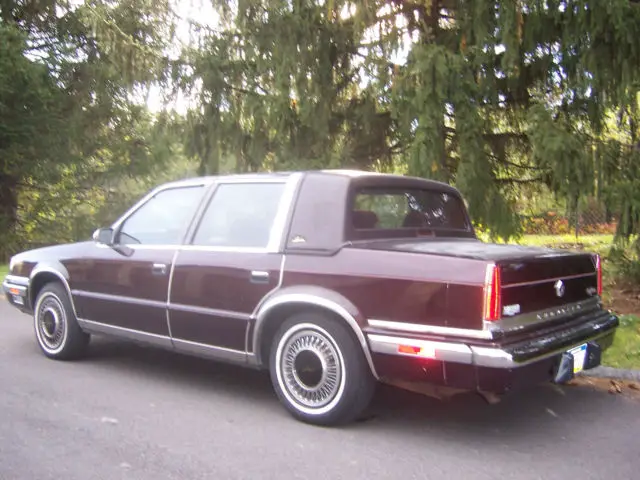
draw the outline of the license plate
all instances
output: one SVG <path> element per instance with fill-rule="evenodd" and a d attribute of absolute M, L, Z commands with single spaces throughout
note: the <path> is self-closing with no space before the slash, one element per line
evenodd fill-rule
<path fill-rule="evenodd" d="M 12 295 L 13 300 L 14 304 L 19 305 L 24 305 L 24 300 L 21 296 L 17 295 Z"/>
<path fill-rule="evenodd" d="M 573 348 L 568 351 L 571 353 L 574 359 L 574 366 L 573 370 L 574 374 L 579 372 L 583 370 L 585 361 L 587 348 L 587 344 L 586 343 L 579 346 Z"/>

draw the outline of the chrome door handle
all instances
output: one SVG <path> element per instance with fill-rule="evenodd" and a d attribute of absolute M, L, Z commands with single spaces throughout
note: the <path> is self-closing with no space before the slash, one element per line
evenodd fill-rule
<path fill-rule="evenodd" d="M 166 275 L 167 270 L 167 266 L 166 264 L 158 263 L 154 263 L 152 267 L 152 274 L 155 275 Z"/>
<path fill-rule="evenodd" d="M 251 283 L 268 283 L 269 281 L 269 272 L 265 271 L 261 271 L 253 270 L 255 271 L 251 271 Z"/>

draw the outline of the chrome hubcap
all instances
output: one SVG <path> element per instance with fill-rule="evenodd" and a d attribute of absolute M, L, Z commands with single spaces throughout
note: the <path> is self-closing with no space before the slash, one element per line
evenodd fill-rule
<path fill-rule="evenodd" d="M 313 330 L 303 330 L 296 333 L 289 338 L 283 348 L 281 364 L 282 375 L 286 388 L 297 401 L 306 407 L 315 408 L 320 408 L 331 402 L 339 391 L 342 377 L 342 366 L 338 352 L 332 341 L 321 333 Z"/>
<path fill-rule="evenodd" d="M 54 350 L 60 347 L 63 341 L 66 327 L 66 317 L 62 306 L 57 298 L 49 296 L 41 302 L 37 311 L 37 320 L 36 324 L 40 338 L 45 347 L 50 350 Z"/>

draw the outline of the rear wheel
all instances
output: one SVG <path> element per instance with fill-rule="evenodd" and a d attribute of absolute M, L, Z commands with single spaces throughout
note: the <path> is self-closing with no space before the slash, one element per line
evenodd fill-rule
<path fill-rule="evenodd" d="M 68 295 L 65 289 L 61 284 L 54 282 L 44 286 L 37 296 L 34 311 L 34 328 L 37 341 L 39 346 L 45 355 L 50 358 L 64 360 L 73 359 L 83 356 L 86 351 L 90 337 L 87 333 L 83 332 L 78 324 Z"/>
<path fill-rule="evenodd" d="M 270 369 L 273 386 L 280 400 L 294 417 L 305 422 L 320 425 L 333 425 L 347 423 L 358 418 L 369 404 L 375 389 L 375 382 L 365 358 L 361 347 L 353 337 L 347 326 L 327 316 L 317 313 L 304 313 L 295 315 L 285 321 L 276 334 L 272 345 L 270 359 Z"/>

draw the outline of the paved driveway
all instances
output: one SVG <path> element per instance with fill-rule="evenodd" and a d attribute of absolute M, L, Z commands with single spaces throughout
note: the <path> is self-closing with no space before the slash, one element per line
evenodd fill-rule
<path fill-rule="evenodd" d="M 33 338 L 30 318 L 12 309 L 0 299 L 0 480 L 180 479 L 185 480 L 208 479 L 418 479 L 636 479 L 640 470 L 640 402 L 581 387 L 532 389 L 492 407 L 473 395 L 445 403 L 390 388 L 381 388 L 373 404 L 373 418 L 341 430 L 312 427 L 293 421 L 280 407 L 264 374 L 105 339 L 94 339 L 90 359 L 75 363 L 47 361 L 39 352 Z"/>

